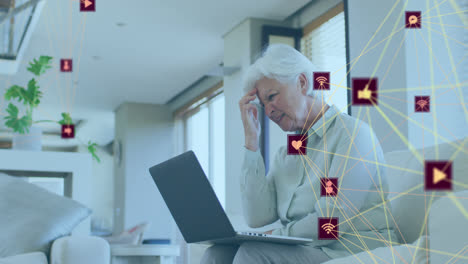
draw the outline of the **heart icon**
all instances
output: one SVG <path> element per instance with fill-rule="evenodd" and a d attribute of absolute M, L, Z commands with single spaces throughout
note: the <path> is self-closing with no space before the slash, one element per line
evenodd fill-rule
<path fill-rule="evenodd" d="M 302 141 L 292 141 L 292 145 L 296 150 L 300 150 L 299 149 L 302 145 Z"/>

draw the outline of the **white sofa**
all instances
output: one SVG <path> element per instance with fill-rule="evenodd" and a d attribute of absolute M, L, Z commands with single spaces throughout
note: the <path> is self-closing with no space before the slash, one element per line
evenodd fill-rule
<path fill-rule="evenodd" d="M 57 239 L 53 242 L 50 254 L 50 264 L 81 264 L 85 263 L 90 264 L 110 264 L 110 248 L 108 242 L 101 238 L 90 236 L 68 236 Z M 23 254 L 0 259 L 0 264 L 49 264 L 46 255 L 42 252 L 30 252 L 32 253 Z"/>
<path fill-rule="evenodd" d="M 387 168 L 387 177 L 389 184 L 389 197 L 392 208 L 392 215 L 398 227 L 396 231 L 399 241 L 393 245 L 393 255 L 390 247 L 379 248 L 368 252 L 364 252 L 345 258 L 328 261 L 326 264 L 375 263 L 372 257 L 379 263 L 431 263 L 445 263 L 465 247 L 468 246 L 468 215 L 462 213 L 460 208 L 464 207 L 468 211 L 468 159 L 468 148 L 463 146 L 464 138 L 456 142 L 446 143 L 428 148 L 415 150 L 425 160 L 452 160 L 452 174 L 457 184 L 453 184 L 453 193 L 441 192 L 434 192 L 434 197 L 431 204 L 431 192 L 424 192 L 424 186 L 420 186 L 424 181 L 424 166 L 411 151 L 397 151 L 384 154 L 388 165 L 407 169 L 406 171 L 393 168 Z M 468 263 L 468 258 L 467 254 L 456 263 Z M 422 228 L 427 215 L 428 224 Z M 407 190 L 419 186 L 409 193 Z M 418 175 L 412 171 L 421 172 Z M 390 216 L 388 221 L 393 221 Z M 409 194 L 399 195 L 406 192 Z"/>
<path fill-rule="evenodd" d="M 90 263 L 108 264 L 110 260 L 110 250 L 108 242 L 101 238 L 89 236 L 89 229 L 83 228 L 80 223 L 87 223 L 92 212 L 88 207 L 70 198 L 55 194 L 17 177 L 0 173 L 0 211 L 2 215 L 0 219 L 0 232 L 1 236 L 0 249 L 0 264 L 13 264 L 30 263 L 47 264 L 49 258 L 51 264 L 67 264 Z"/>

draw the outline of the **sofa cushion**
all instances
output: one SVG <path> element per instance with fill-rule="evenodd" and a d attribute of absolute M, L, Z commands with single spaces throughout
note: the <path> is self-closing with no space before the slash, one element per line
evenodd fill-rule
<path fill-rule="evenodd" d="M 0 258 L 0 264 L 33 264 L 31 263 L 38 264 L 48 264 L 47 259 L 44 253 L 40 252 L 33 252 L 31 253 L 23 254 L 9 257 L 5 258 Z"/>
<path fill-rule="evenodd" d="M 410 263 L 417 264 L 427 264 L 424 245 L 426 244 L 427 237 L 424 236 L 412 243 L 412 245 L 394 245 L 391 250 L 390 247 L 382 247 L 369 251 L 364 251 L 347 257 L 341 258 L 333 259 L 324 263 L 325 264 L 346 264 L 379 263 L 387 263 L 406 264 Z"/>
<path fill-rule="evenodd" d="M 2 241 L 0 244 L 0 257 L 4 257 L 36 251 L 44 252 L 47 256 L 52 241 L 60 237 L 68 234 L 83 220 L 90 215 L 91 210 L 77 202 L 68 198 L 54 194 L 44 189 L 16 177 L 12 177 L 0 172 L 0 191 L 2 199 L 0 199 L 0 212 L 2 212 L 2 217 L 0 217 L 0 233 L 2 237 Z"/>
<path fill-rule="evenodd" d="M 468 206 L 468 190 L 460 192 L 451 193 L 433 203 L 430 209 L 428 219 L 429 239 L 424 235 L 410 245 L 403 245 L 393 246 L 393 251 L 388 247 L 383 247 L 368 251 L 363 252 L 344 258 L 335 259 L 325 262 L 325 264 L 334 264 L 375 263 L 373 259 L 380 263 L 397 263 L 401 264 L 414 263 L 418 264 L 429 263 L 468 263 L 468 257 L 466 254 L 468 231 L 465 227 L 468 216 L 467 212 Z"/>
<path fill-rule="evenodd" d="M 459 144 L 466 139 L 462 139 L 457 142 L 446 143 L 431 147 L 422 149 L 416 149 L 416 151 L 423 159 L 422 164 L 411 151 L 397 151 L 386 153 L 385 158 L 388 165 L 387 170 L 387 177 L 390 193 L 388 197 L 391 201 L 392 213 L 398 227 L 396 233 L 401 243 L 411 243 L 426 232 L 421 233 L 421 229 L 431 200 L 431 192 L 424 192 L 424 160 L 453 160 L 452 171 L 453 180 L 459 183 L 468 184 L 468 179 L 466 172 L 468 169 L 468 151 L 466 147 L 458 151 L 457 147 L 464 145 Z M 445 192 L 434 192 L 433 204 L 437 199 L 445 195 Z M 459 184 L 453 184 L 454 191 L 459 191 L 464 190 L 463 186 Z M 418 187 L 409 192 L 407 191 L 417 186 Z M 390 217 L 389 221 L 394 221 Z"/>
<path fill-rule="evenodd" d="M 440 199 L 433 204 L 430 211 L 429 218 L 430 248 L 430 257 L 431 263 L 468 263 L 468 255 L 465 253 L 468 245 L 468 230 L 467 226 L 468 218 L 468 191 L 464 191 L 462 192 L 452 193 L 447 197 Z"/>

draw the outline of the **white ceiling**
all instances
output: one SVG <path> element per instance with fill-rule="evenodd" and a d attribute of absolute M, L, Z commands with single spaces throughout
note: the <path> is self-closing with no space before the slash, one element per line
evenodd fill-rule
<path fill-rule="evenodd" d="M 259 0 L 255 1 L 239 0 L 204 0 L 200 1 L 180 0 L 169 1 L 155 0 L 126 1 L 120 0 L 96 0 L 96 13 L 79 13 L 79 0 L 47 0 L 18 72 L 14 77 L 0 75 L 0 105 L 4 109 L 3 95 L 6 87 L 12 84 L 25 85 L 32 75 L 25 70 L 27 62 L 41 55 L 49 55 L 54 57 L 54 68 L 39 81 L 45 94 L 34 119 L 60 119 L 60 113 L 66 111 L 71 112 L 73 118 L 87 120 L 82 130 L 92 131 L 92 138 L 102 145 L 113 139 L 113 111 L 124 101 L 163 104 L 223 61 L 223 35 L 247 17 L 255 17 L 282 20 L 306 4 L 310 0 Z M 60 73 L 58 67 L 60 58 L 73 58 L 73 73 Z"/>

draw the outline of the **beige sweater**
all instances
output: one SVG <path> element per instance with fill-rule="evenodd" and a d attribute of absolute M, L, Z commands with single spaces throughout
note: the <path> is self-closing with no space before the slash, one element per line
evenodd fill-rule
<path fill-rule="evenodd" d="M 385 160 L 378 140 L 370 127 L 364 122 L 340 112 L 335 106 L 331 106 L 309 131 L 306 156 L 296 155 L 287 155 L 286 147 L 280 148 L 271 164 L 269 173 L 265 177 L 265 168 L 263 159 L 259 151 L 255 152 L 246 149 L 241 178 L 241 190 L 244 215 L 249 227 L 260 227 L 280 220 L 283 227 L 272 231 L 276 235 L 312 238 L 314 242 L 309 246 L 322 248 L 331 258 L 341 257 L 387 245 L 392 242 L 397 242 L 394 232 L 394 221 L 391 215 L 390 203 L 386 203 L 388 190 L 385 172 Z M 318 240 L 318 217 L 338 217 L 339 240 Z M 321 183 L 320 178 L 333 177 L 338 178 L 338 197 L 321 196 L 320 187 Z"/>

